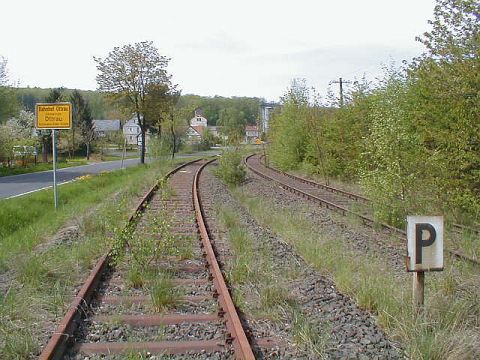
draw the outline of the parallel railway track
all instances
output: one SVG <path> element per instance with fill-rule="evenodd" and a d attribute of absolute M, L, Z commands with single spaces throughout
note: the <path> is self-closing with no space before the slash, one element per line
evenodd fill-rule
<path fill-rule="evenodd" d="M 369 199 L 346 191 L 325 185 L 284 172 L 265 165 L 261 160 L 263 156 L 253 154 L 245 157 L 245 164 L 251 171 L 259 176 L 274 182 L 284 189 L 315 202 L 320 205 L 345 216 L 351 214 L 361 219 L 364 224 L 370 226 L 378 225 L 392 233 L 397 235 L 402 238 L 406 238 L 406 232 L 403 230 L 384 223 L 379 223 L 374 220 L 371 209 L 371 203 Z M 448 249 L 447 251 L 452 255 L 462 260 L 467 261 L 476 265 L 480 265 L 479 260 L 465 255 L 458 250 L 454 250 Z M 451 227 L 455 231 L 465 230 L 479 235 L 479 230 L 467 228 L 461 225 L 455 224 Z"/>
<path fill-rule="evenodd" d="M 160 196 L 158 184 L 152 187 L 139 203 L 129 220 L 129 224 L 134 230 L 132 240 L 139 236 L 156 236 L 151 221 L 160 208 L 172 218 L 172 235 L 177 239 L 188 237 L 192 238 L 193 256 L 187 259 L 177 256 L 170 256 L 158 266 L 175 266 L 172 282 L 183 289 L 183 297 L 178 304 L 164 312 L 158 312 L 151 306 L 152 297 L 140 290 L 127 288 L 120 267 L 111 265 L 112 255 L 108 253 L 100 259 L 70 307 L 68 312 L 42 353 L 39 359 L 79 358 L 75 356 L 97 356 L 124 354 L 132 351 L 144 354 L 181 354 L 193 358 L 214 353 L 217 358 L 255 359 L 218 264 L 203 217 L 200 198 L 197 191 L 200 171 L 211 161 L 200 160 L 184 164 L 166 175 L 173 193 L 167 198 Z M 152 327 L 169 328 L 163 338 L 148 339 Z M 117 324 L 126 324 L 134 330 L 134 336 L 124 338 Z M 210 327 L 206 335 L 202 335 L 202 327 L 206 324 Z M 185 333 L 185 326 L 195 329 L 196 339 L 191 330 Z M 132 304 L 135 311 L 130 313 L 126 312 Z M 103 340 L 112 334 L 113 339 Z M 158 241 L 162 241 L 161 233 Z"/>

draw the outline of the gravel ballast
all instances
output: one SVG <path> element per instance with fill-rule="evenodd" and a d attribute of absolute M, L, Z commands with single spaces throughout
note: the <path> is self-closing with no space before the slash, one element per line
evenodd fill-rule
<path fill-rule="evenodd" d="M 286 358 L 307 359 L 320 358 L 343 359 L 399 359 L 404 358 L 398 344 L 392 342 L 376 324 L 371 314 L 358 308 L 353 300 L 339 292 L 332 281 L 304 261 L 292 248 L 273 232 L 259 224 L 218 179 L 209 172 L 205 172 L 201 179 L 201 190 L 202 200 L 208 205 L 205 209 L 209 226 L 216 244 L 216 248 L 224 267 L 224 271 L 228 272 L 233 252 L 224 232 L 211 230 L 217 228 L 215 210 L 215 205 L 234 209 L 238 219 L 253 240 L 255 254 L 261 255 L 268 254 L 273 272 L 279 274 L 278 283 L 284 288 L 295 308 L 321 336 L 324 342 L 322 353 L 316 353 L 307 347 L 299 345 L 295 337 L 294 322 L 291 312 L 286 311 L 280 319 L 270 320 L 249 312 L 248 306 L 244 308 L 244 319 L 248 324 L 250 336 L 254 338 L 273 338 L 279 345 L 276 349 L 256 348 L 258 358 Z M 348 242 L 353 236 L 356 241 L 350 240 L 357 250 L 367 249 L 368 245 L 358 245 L 356 238 L 364 236 L 352 232 L 343 225 L 338 225 L 326 210 L 306 207 L 304 202 L 264 180 L 249 176 L 242 189 L 257 196 L 267 198 L 280 207 L 304 211 L 308 219 L 314 219 L 321 224 L 321 231 L 334 231 Z M 241 288 L 244 294 L 256 294 L 255 284 L 251 284 L 252 289 L 246 289 L 246 284 L 238 286 L 231 284 L 234 294 L 237 288 Z M 389 260 L 398 267 L 399 260 L 394 256 Z M 251 296 L 250 303 L 255 303 L 255 296 Z"/>

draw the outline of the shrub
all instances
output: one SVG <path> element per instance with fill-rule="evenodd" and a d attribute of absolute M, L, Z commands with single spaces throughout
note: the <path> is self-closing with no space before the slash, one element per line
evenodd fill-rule
<path fill-rule="evenodd" d="M 216 172 L 216 174 L 222 181 L 228 185 L 234 186 L 239 184 L 244 181 L 246 176 L 246 172 L 244 167 L 242 163 L 242 157 L 239 153 L 232 151 L 225 151 L 219 161 L 219 166 Z"/>

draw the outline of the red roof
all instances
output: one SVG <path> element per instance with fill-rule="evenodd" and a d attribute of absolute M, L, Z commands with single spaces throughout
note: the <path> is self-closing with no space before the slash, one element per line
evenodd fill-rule
<path fill-rule="evenodd" d="M 205 127 L 203 126 L 191 126 L 191 128 L 192 128 L 201 136 L 202 136 L 204 131 L 205 131 Z"/>
<path fill-rule="evenodd" d="M 246 126 L 245 130 L 248 131 L 258 131 L 258 129 L 256 125 L 246 125 Z"/>

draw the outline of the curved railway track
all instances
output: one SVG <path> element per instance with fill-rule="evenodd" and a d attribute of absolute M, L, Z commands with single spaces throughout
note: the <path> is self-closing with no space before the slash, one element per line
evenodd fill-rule
<path fill-rule="evenodd" d="M 263 156 L 252 154 L 245 158 L 245 165 L 254 173 L 261 177 L 275 182 L 282 188 L 300 196 L 313 201 L 320 205 L 343 215 L 352 214 L 361 219 L 364 224 L 370 226 L 379 225 L 390 232 L 399 235 L 402 239 L 406 238 L 406 231 L 397 228 L 384 223 L 379 223 L 374 220 L 371 206 L 371 202 L 368 198 L 306 179 L 266 166 L 261 160 Z M 447 251 L 456 258 L 467 261 L 476 265 L 480 265 L 478 260 L 465 255 L 457 250 L 452 250 L 448 249 Z M 454 231 L 470 231 L 474 233 L 479 234 L 478 230 L 465 227 L 461 225 L 455 224 L 451 226 Z"/>
<path fill-rule="evenodd" d="M 39 359 L 82 358 L 86 356 L 125 354 L 132 351 L 144 354 L 184 354 L 189 358 L 209 358 L 209 353 L 215 353 L 215 358 L 255 359 L 219 267 L 204 220 L 198 189 L 199 174 L 210 161 L 202 160 L 184 164 L 167 174 L 171 194 L 167 198 L 160 193 L 158 184 L 152 187 L 139 203 L 128 222 L 133 229 L 132 241 L 139 236 L 158 236 L 158 241 L 162 241 L 162 234 L 155 234 L 151 222 L 161 211 L 172 218 L 171 232 L 175 240 L 191 238 L 192 256 L 187 259 L 180 256 L 170 256 L 157 266 L 174 267 L 172 282 L 175 287 L 182 287 L 182 298 L 165 312 L 155 311 L 152 305 L 152 297 L 137 289 L 128 289 L 120 265 L 113 265 L 111 252 L 100 259 L 71 305 L 67 313 L 41 354 Z M 135 329 L 134 336 L 122 336 L 119 323 Z M 149 340 L 152 327 L 167 329 L 161 339 L 156 336 Z M 202 330 L 207 325 L 208 331 Z"/>

